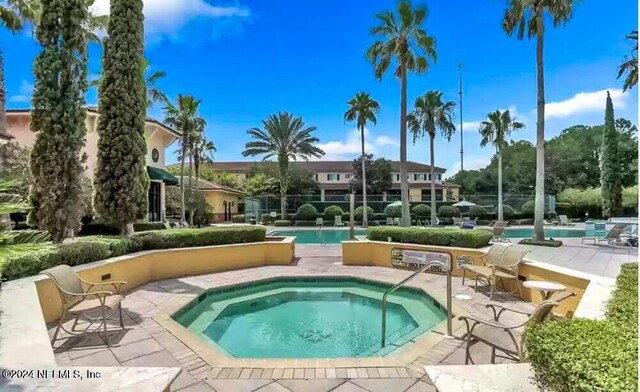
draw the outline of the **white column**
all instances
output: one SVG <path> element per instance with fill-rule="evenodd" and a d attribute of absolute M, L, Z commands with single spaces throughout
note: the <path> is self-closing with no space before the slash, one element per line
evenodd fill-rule
<path fill-rule="evenodd" d="M 325 189 L 320 189 L 320 201 L 323 202 L 325 201 Z"/>

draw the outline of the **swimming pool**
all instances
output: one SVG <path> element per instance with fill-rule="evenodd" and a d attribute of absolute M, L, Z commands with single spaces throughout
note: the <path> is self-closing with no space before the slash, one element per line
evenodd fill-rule
<path fill-rule="evenodd" d="M 230 356 L 238 358 L 331 358 L 376 356 L 388 354 L 446 319 L 446 311 L 435 301 L 421 290 L 404 287 L 399 289 L 389 296 L 387 310 L 387 345 L 381 349 L 381 299 L 384 292 L 390 285 L 349 277 L 333 278 L 285 278 L 206 292 L 173 315 L 174 320 L 204 340 L 216 346 Z"/>
<path fill-rule="evenodd" d="M 349 229 L 324 229 L 299 230 L 279 231 L 271 232 L 269 236 L 283 236 L 296 237 L 296 243 L 301 244 L 317 244 L 321 243 L 328 244 L 337 244 L 342 241 L 346 241 L 350 239 Z M 355 229 L 355 235 L 366 235 L 366 229 Z"/>
<path fill-rule="evenodd" d="M 603 236 L 607 231 L 601 231 L 578 229 L 574 229 L 544 228 L 545 238 L 577 238 L 595 236 Z M 506 228 L 503 235 L 508 238 L 531 238 L 533 233 L 533 228 Z"/>

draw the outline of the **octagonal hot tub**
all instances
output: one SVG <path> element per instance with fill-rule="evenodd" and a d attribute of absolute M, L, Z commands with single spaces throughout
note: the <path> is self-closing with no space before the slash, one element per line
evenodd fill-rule
<path fill-rule="evenodd" d="M 446 318 L 446 311 L 422 290 L 403 287 L 388 297 L 386 346 L 381 348 L 381 315 L 382 295 L 389 285 L 357 278 L 345 277 L 325 278 L 282 278 L 208 291 L 192 301 L 173 315 L 173 319 L 193 333 L 221 350 L 229 356 L 239 358 L 330 358 L 379 356 L 389 354 L 410 340 L 430 330 Z"/>

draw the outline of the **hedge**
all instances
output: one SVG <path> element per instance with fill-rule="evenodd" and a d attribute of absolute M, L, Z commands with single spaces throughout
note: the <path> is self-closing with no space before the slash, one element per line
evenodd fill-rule
<path fill-rule="evenodd" d="M 444 205 L 438 209 L 437 213 L 438 217 L 447 218 L 459 217 L 460 216 L 460 212 L 458 208 L 456 207 Z"/>
<path fill-rule="evenodd" d="M 109 235 L 119 235 L 121 231 L 120 227 L 116 225 L 97 222 L 83 224 L 78 234 L 80 236 Z M 162 230 L 166 229 L 165 224 L 160 222 L 151 222 L 149 223 L 134 223 L 134 232 L 138 232 L 154 230 Z"/>
<path fill-rule="evenodd" d="M 363 206 L 360 206 L 355 209 L 354 214 L 355 220 L 361 222 L 363 219 L 364 211 Z M 369 220 L 373 220 L 374 216 L 374 210 L 370 207 L 368 205 L 367 210 L 367 219 Z"/>
<path fill-rule="evenodd" d="M 484 207 L 477 205 L 470 207 L 469 214 L 469 218 L 474 219 L 478 218 L 480 219 L 486 217 L 487 213 L 486 209 Z"/>
<path fill-rule="evenodd" d="M 523 204 L 520 211 L 520 215 L 524 218 L 533 218 L 535 213 L 535 201 L 531 200 Z"/>
<path fill-rule="evenodd" d="M 338 216 L 342 216 L 343 212 L 342 208 L 339 208 L 341 207 L 335 205 L 331 205 L 331 206 L 326 207 L 324 211 L 324 218 L 330 220 L 334 220 L 335 218 L 333 217 Z"/>
<path fill-rule="evenodd" d="M 534 371 L 534 378 L 541 390 L 556 392 L 584 392 L 599 391 L 608 392 L 637 391 L 638 359 L 638 264 L 624 264 L 616 283 L 616 288 L 607 306 L 606 320 L 574 319 L 557 322 L 549 322 L 527 328 L 525 335 L 525 349 Z"/>
<path fill-rule="evenodd" d="M 234 215 L 232 218 L 232 222 L 235 223 L 244 223 L 245 221 L 245 215 L 243 214 L 239 214 L 241 215 Z"/>
<path fill-rule="evenodd" d="M 157 249 L 182 248 L 240 243 L 259 242 L 264 241 L 266 233 L 264 228 L 252 226 L 253 227 L 222 227 L 195 229 L 179 229 L 151 231 L 136 233 L 128 237 L 81 237 L 72 242 L 64 243 L 60 245 L 47 245 L 35 246 L 29 251 L 10 254 L 0 259 L 0 272 L 4 279 L 15 279 L 38 274 L 42 270 L 61 264 L 66 264 L 71 266 L 89 263 L 140 251 Z"/>
<path fill-rule="evenodd" d="M 507 205 L 503 205 L 503 218 L 506 220 L 508 220 L 512 218 L 516 215 L 516 212 L 511 206 Z M 485 215 L 485 217 L 487 216 L 489 215 Z"/>
<path fill-rule="evenodd" d="M 373 241 L 387 241 L 390 237 L 392 242 L 410 243 L 427 245 L 448 246 L 471 248 L 480 248 L 488 245 L 493 235 L 490 231 L 477 229 L 471 230 L 435 228 L 431 229 L 395 227 L 388 226 L 368 228 L 368 238 Z"/>
<path fill-rule="evenodd" d="M 318 215 L 317 209 L 311 204 L 307 203 L 302 205 L 297 209 L 296 214 L 296 220 L 315 220 Z"/>
<path fill-rule="evenodd" d="M 431 213 L 431 207 L 425 204 L 418 204 L 414 206 L 413 205 L 411 212 L 417 216 L 418 217 L 422 217 L 422 218 L 426 217 L 430 217 Z"/>
<path fill-rule="evenodd" d="M 390 205 L 392 204 L 388 205 L 384 208 L 384 213 L 386 216 L 394 218 L 398 218 L 402 217 L 402 206 L 398 205 Z"/>
<path fill-rule="evenodd" d="M 292 222 L 289 220 L 277 220 L 274 222 L 274 226 L 279 227 L 285 227 L 292 226 Z"/>

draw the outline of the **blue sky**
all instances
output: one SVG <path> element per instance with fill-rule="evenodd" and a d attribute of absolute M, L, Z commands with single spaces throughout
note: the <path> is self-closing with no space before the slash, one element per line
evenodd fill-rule
<path fill-rule="evenodd" d="M 169 0 L 145 0 L 146 54 L 153 69 L 165 70 L 169 75 L 158 83 L 172 100 L 179 94 L 190 94 L 202 100 L 201 114 L 208 120 L 207 134 L 218 146 L 217 160 L 243 160 L 241 153 L 247 140 L 246 130 L 257 125 L 272 112 L 288 111 L 304 118 L 307 124 L 315 126 L 327 159 L 352 159 L 359 154 L 358 135 L 352 125 L 342 122 L 346 101 L 359 91 L 368 91 L 381 105 L 377 125 L 367 128 L 368 150 L 378 156 L 398 159 L 400 85 L 390 73 L 378 83 L 364 54 L 374 39 L 368 31 L 375 24 L 374 13 L 395 7 L 395 1 L 281 0 L 259 1 Z M 492 154 L 491 148 L 480 149 L 477 125 L 490 111 L 509 108 L 528 128 L 514 135 L 514 139 L 535 140 L 535 41 L 518 41 L 505 35 L 500 27 L 505 5 L 503 1 L 432 1 L 426 3 L 430 11 L 425 27 L 435 37 L 438 60 L 425 75 L 410 75 L 408 83 L 409 109 L 417 96 L 434 89 L 443 91 L 445 98 L 457 102 L 458 62 L 464 63 L 465 169 L 484 167 Z M 638 110 L 637 89 L 623 95 L 620 80 L 616 80 L 617 66 L 632 47 L 623 36 L 637 27 L 638 4 L 635 0 L 585 1 L 576 7 L 573 19 L 564 28 L 548 29 L 545 38 L 545 66 L 547 110 L 546 134 L 549 139 L 571 124 L 602 124 L 604 116 L 604 91 L 610 89 L 617 117 L 625 117 L 637 124 Z M 30 33 L 11 35 L 2 31 L 0 39 L 4 49 L 9 108 L 29 107 L 32 83 L 32 62 L 39 50 Z M 448 174 L 454 174 L 459 168 L 460 135 L 456 134 L 450 143 L 439 137 L 436 141 L 435 165 L 448 168 Z M 423 141 L 408 149 L 409 160 L 429 161 L 427 142 Z M 100 70 L 100 49 L 94 46 L 90 50 L 90 74 Z M 97 0 L 94 12 L 108 13 L 108 0 Z M 150 114 L 162 120 L 162 108 L 153 108 Z M 90 91 L 87 103 L 96 103 L 95 91 Z"/>

